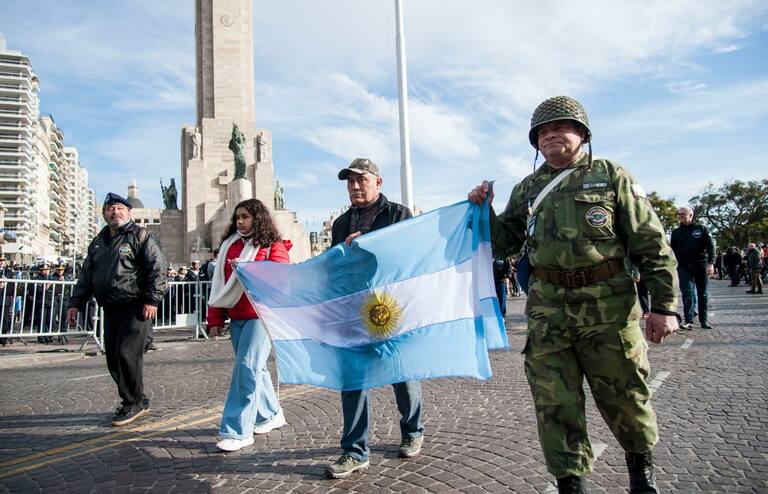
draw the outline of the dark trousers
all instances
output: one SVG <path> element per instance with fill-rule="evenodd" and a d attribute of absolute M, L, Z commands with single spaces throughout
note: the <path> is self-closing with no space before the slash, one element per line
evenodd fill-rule
<path fill-rule="evenodd" d="M 145 342 L 151 325 L 151 320 L 144 320 L 142 316 L 143 304 L 139 302 L 122 305 L 104 306 L 105 327 L 104 342 L 107 364 L 110 374 L 117 385 L 120 398 L 123 406 L 141 405 L 148 404 L 143 391 L 143 354 Z"/>
<path fill-rule="evenodd" d="M 727 269 L 728 275 L 730 279 L 731 283 L 731 286 L 738 286 L 739 282 L 739 267 L 737 266 L 729 266 Z"/>
<path fill-rule="evenodd" d="M 698 300 L 698 307 L 699 321 L 703 324 L 707 323 L 707 309 L 708 295 L 707 291 L 708 283 L 708 278 L 706 272 L 706 263 L 702 264 L 686 265 L 678 265 L 677 271 L 678 271 L 680 287 L 683 299 L 685 323 L 693 322 L 695 312 L 697 308 L 694 302 L 694 285 Z"/>
<path fill-rule="evenodd" d="M 498 301 L 500 308 L 501 314 L 504 318 L 506 315 L 506 303 L 507 293 L 506 282 L 502 280 L 503 281 L 495 281 L 495 288 Z"/>

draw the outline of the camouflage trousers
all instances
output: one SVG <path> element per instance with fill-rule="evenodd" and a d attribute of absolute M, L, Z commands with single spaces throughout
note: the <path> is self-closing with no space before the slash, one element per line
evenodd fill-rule
<path fill-rule="evenodd" d="M 650 370 L 645 339 L 637 321 L 582 327 L 553 327 L 550 320 L 529 318 L 528 339 L 524 350 L 526 375 L 531 389 L 535 405 L 540 442 L 545 456 L 548 471 L 557 478 L 573 475 L 584 475 L 591 472 L 594 458 L 587 432 L 583 383 L 585 376 L 601 415 L 624 450 L 641 453 L 648 451 L 658 442 L 656 416 L 650 404 L 651 393 L 646 383 Z"/>

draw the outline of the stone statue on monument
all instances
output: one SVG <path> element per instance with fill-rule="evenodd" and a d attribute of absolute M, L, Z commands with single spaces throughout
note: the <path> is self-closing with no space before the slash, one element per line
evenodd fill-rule
<path fill-rule="evenodd" d="M 285 210 L 284 197 L 284 192 L 283 188 L 277 180 L 276 182 L 274 194 L 274 210 Z"/>
<path fill-rule="evenodd" d="M 256 150 L 255 153 L 256 162 L 259 163 L 265 162 L 267 157 L 268 144 L 268 140 L 264 134 L 258 134 L 255 140 L 255 146 Z"/>
<path fill-rule="evenodd" d="M 199 159 L 201 154 L 201 135 L 199 130 L 196 127 L 192 133 L 191 132 L 190 139 L 190 155 L 192 159 Z"/>
<path fill-rule="evenodd" d="M 233 124 L 231 137 L 228 148 L 233 152 L 235 165 L 235 174 L 234 179 L 244 179 L 246 174 L 245 147 L 245 137 L 242 131 L 238 128 L 237 124 Z"/>
<path fill-rule="evenodd" d="M 169 187 L 164 186 L 161 178 L 160 182 L 164 205 L 167 210 L 178 210 L 177 199 L 177 189 L 175 183 L 175 179 L 171 177 L 171 183 Z"/>

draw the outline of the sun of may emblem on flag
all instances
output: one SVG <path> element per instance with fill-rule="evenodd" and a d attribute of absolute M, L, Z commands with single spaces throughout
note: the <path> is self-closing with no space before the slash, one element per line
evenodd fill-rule
<path fill-rule="evenodd" d="M 389 337 L 394 331 L 401 317 L 401 309 L 395 299 L 389 294 L 385 292 L 372 292 L 364 301 L 362 307 L 362 321 L 368 331 L 372 336 L 383 339 Z"/>

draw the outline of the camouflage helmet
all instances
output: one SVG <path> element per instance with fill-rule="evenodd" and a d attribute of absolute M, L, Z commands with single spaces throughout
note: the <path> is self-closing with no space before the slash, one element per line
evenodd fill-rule
<path fill-rule="evenodd" d="M 591 141 L 591 134 L 587 114 L 582 105 L 574 99 L 567 96 L 557 96 L 548 99 L 541 103 L 535 110 L 531 119 L 531 127 L 529 133 L 529 140 L 533 147 L 538 150 L 538 127 L 546 123 L 561 120 L 571 120 L 583 125 L 586 130 L 586 134 L 585 143 Z"/>

